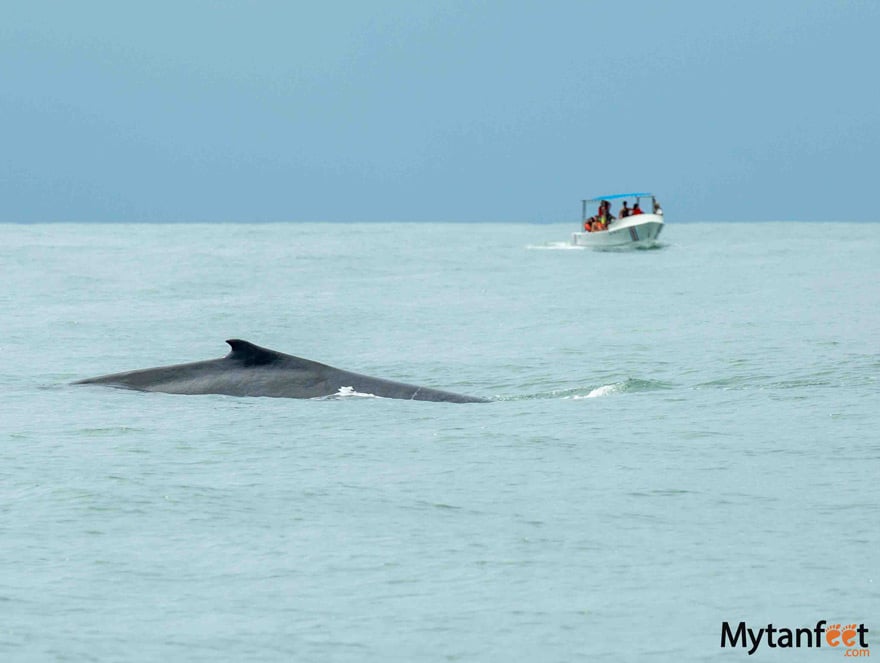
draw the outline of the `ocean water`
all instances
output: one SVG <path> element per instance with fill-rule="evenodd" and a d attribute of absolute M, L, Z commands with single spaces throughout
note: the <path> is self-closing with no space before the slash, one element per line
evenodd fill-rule
<path fill-rule="evenodd" d="M 603 253 L 566 247 L 568 225 L 370 224 L 0 225 L 0 331 L 0 656 L 3 661 L 515 661 L 747 659 L 746 649 L 720 649 L 721 623 L 805 627 L 820 621 L 865 623 L 874 650 L 880 628 L 880 224 L 675 224 L 673 219 L 655 250 Z M 112 372 L 221 357 L 234 337 L 357 372 L 490 398 L 486 404 L 413 402 L 348 395 L 320 400 L 179 396 L 70 385 L 71 381 Z M 837 659 L 844 652 L 762 648 L 762 660 Z"/>

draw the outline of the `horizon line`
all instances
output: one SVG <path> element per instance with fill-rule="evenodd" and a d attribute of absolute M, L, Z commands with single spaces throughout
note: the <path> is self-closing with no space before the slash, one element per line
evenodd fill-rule
<path fill-rule="evenodd" d="M 147 224 L 179 225 L 188 224 L 260 224 L 264 225 L 275 224 L 454 224 L 458 225 L 477 224 L 557 225 L 579 225 L 579 220 L 548 221 L 544 220 L 417 220 L 306 220 L 277 219 L 271 220 L 260 219 L 248 220 L 229 219 L 225 220 L 169 220 L 165 219 L 153 220 L 91 220 L 58 219 L 54 220 L 0 220 L 1 225 L 40 225 L 63 224 Z M 845 219 L 829 220 L 767 219 L 716 219 L 712 220 L 676 219 L 671 224 L 728 223 L 876 223 L 880 220 L 849 220 Z"/>

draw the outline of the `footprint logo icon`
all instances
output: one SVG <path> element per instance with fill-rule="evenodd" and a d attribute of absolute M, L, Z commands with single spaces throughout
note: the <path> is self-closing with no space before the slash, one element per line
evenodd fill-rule
<path fill-rule="evenodd" d="M 840 629 L 841 627 L 839 623 L 835 625 L 829 625 L 826 630 L 826 634 L 825 634 L 827 643 L 832 647 L 838 646 L 841 633 Z"/>
<path fill-rule="evenodd" d="M 847 647 L 852 647 L 855 642 L 855 637 L 857 633 L 856 628 L 856 624 L 851 624 L 846 626 L 845 626 L 841 634 L 843 643 Z"/>

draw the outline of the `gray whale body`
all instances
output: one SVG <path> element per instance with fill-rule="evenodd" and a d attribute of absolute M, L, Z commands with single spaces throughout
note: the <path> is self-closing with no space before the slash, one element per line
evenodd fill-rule
<path fill-rule="evenodd" d="M 351 388 L 358 392 L 386 398 L 464 403 L 488 401 L 484 399 L 372 377 L 339 369 L 310 360 L 260 347 L 244 340 L 232 339 L 226 341 L 232 349 L 224 358 L 119 373 L 85 379 L 73 384 L 97 384 L 136 390 L 177 394 L 221 394 L 235 396 L 258 396 L 308 399 L 333 395 L 345 388 Z"/>

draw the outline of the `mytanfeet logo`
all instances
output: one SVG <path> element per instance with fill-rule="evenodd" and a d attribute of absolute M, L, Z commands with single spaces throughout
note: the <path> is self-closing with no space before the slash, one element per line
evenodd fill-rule
<path fill-rule="evenodd" d="M 754 654 L 760 646 L 765 645 L 770 648 L 820 648 L 826 645 L 831 648 L 842 647 L 845 657 L 870 657 L 870 652 L 867 636 L 869 630 L 864 623 L 858 624 L 854 623 L 846 624 L 842 622 L 831 625 L 825 620 L 821 620 L 812 628 L 779 628 L 770 623 L 764 628 L 755 629 L 747 627 L 746 622 L 741 621 L 734 631 L 729 622 L 723 622 L 721 629 L 721 647 L 738 647 L 747 648 L 749 656 Z"/>

